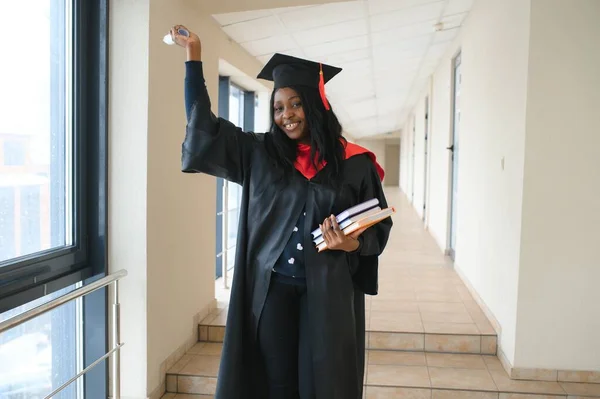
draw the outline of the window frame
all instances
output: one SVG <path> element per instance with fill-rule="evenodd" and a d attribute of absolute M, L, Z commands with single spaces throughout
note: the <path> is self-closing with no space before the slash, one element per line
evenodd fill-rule
<path fill-rule="evenodd" d="M 0 313 L 25 304 L 80 281 L 88 283 L 87 279 L 95 279 L 106 275 L 107 191 L 107 154 L 108 44 L 108 0 L 87 1 L 83 0 L 65 0 L 72 8 L 72 58 L 71 62 L 72 80 L 72 107 L 73 173 L 72 199 L 73 209 L 72 219 L 74 236 L 73 245 L 59 248 L 55 248 L 29 255 L 7 260 L 0 263 Z M 51 165 L 51 174 L 64 172 L 64 167 L 56 173 Z M 58 216 L 65 219 L 64 213 Z M 62 156 L 65 151 L 63 145 Z"/>
<path fill-rule="evenodd" d="M 231 104 L 230 97 L 232 88 L 240 91 L 243 97 L 240 102 L 243 108 L 242 116 L 242 120 L 239 127 L 245 132 L 250 132 L 254 131 L 255 112 L 256 92 L 248 90 L 233 82 L 229 76 L 219 75 L 218 111 L 219 117 L 229 120 L 229 115 Z M 222 270 L 222 263 L 223 257 L 217 255 L 223 252 L 228 251 L 235 252 L 236 245 L 229 249 L 227 249 L 222 237 L 223 227 L 223 213 L 234 211 L 239 212 L 237 205 L 233 208 L 224 210 L 224 205 L 227 200 L 223 198 L 223 187 L 225 183 L 223 178 L 216 178 L 216 221 L 215 230 L 216 234 L 215 251 L 215 281 L 223 277 Z"/>

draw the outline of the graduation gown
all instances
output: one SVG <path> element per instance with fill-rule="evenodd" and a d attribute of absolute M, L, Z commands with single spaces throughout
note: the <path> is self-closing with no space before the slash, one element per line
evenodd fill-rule
<path fill-rule="evenodd" d="M 214 117 L 203 78 L 195 82 L 194 105 L 189 117 L 182 149 L 182 171 L 188 173 L 203 173 L 226 179 L 242 186 L 242 191 L 235 268 L 216 394 L 215 399 L 267 399 L 267 382 L 257 344 L 257 328 L 268 291 L 273 267 L 288 241 L 302 210 L 306 211 L 304 231 L 304 248 L 310 339 L 317 399 L 361 399 L 365 364 L 365 294 L 376 295 L 378 287 L 378 258 L 387 243 L 392 223 L 391 217 L 366 230 L 360 237 L 361 245 L 357 253 L 330 250 L 317 253 L 310 233 L 328 216 L 372 198 L 378 198 L 382 208 L 387 205 L 376 166 L 368 154 L 357 154 L 345 160 L 340 186 L 337 190 L 325 182 L 323 169 L 310 180 L 296 170 L 291 176 L 276 167 L 265 146 L 272 138 L 271 134 L 246 133 L 225 119 Z"/>

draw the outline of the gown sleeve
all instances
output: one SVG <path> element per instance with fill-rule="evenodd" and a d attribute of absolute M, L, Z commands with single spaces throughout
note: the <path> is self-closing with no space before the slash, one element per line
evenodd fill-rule
<path fill-rule="evenodd" d="M 353 275 L 353 280 L 360 290 L 367 294 L 376 295 L 378 290 L 378 260 L 387 244 L 393 223 L 391 218 L 387 218 L 365 230 L 359 238 L 360 246 L 356 252 L 358 263 L 355 273 Z M 361 188 L 360 195 L 360 202 L 366 201 L 373 198 L 378 198 L 382 209 L 388 207 L 387 202 L 380 179 L 374 164 L 369 161 L 369 168 Z"/>
<path fill-rule="evenodd" d="M 202 62 L 198 61 L 188 61 L 186 64 L 185 97 L 187 121 L 185 138 L 182 147 L 182 171 L 186 173 L 204 173 L 229 180 L 238 184 L 242 184 L 250 166 L 251 155 L 257 143 L 256 135 L 252 133 L 246 133 L 227 120 L 216 116 L 212 113 L 210 100 L 203 75 Z"/>

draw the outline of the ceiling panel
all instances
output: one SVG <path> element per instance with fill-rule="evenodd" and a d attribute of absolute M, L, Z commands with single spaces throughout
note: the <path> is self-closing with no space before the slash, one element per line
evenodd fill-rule
<path fill-rule="evenodd" d="M 398 54 L 398 55 L 403 54 L 402 57 L 408 57 L 422 55 L 425 49 L 433 39 L 434 34 L 432 33 L 425 35 L 407 39 L 394 41 L 396 42 L 380 45 L 373 45 L 373 55 L 377 57 L 384 56 L 388 58 Z"/>
<path fill-rule="evenodd" d="M 472 7 L 474 0 L 448 0 L 448 4 L 445 11 L 445 15 L 451 15 L 461 13 L 465 13 L 469 11 Z"/>
<path fill-rule="evenodd" d="M 389 13 L 374 15 L 370 17 L 371 21 L 371 28 L 373 32 L 395 28 L 402 26 L 412 25 L 418 23 L 439 18 L 444 8 L 445 1 L 438 1 L 436 2 L 422 5 Z"/>
<path fill-rule="evenodd" d="M 439 60 L 445 53 L 448 49 L 448 42 L 444 42 L 442 43 L 432 44 L 427 50 L 425 57 L 428 61 L 434 59 Z"/>
<path fill-rule="evenodd" d="M 360 135 L 367 134 L 371 131 L 377 131 L 377 122 L 378 118 L 375 116 L 371 117 L 363 118 L 352 121 L 354 122 L 345 126 L 346 130 L 350 131 L 354 133 L 354 135 Z"/>
<path fill-rule="evenodd" d="M 346 52 L 336 54 L 328 55 L 321 57 L 322 62 L 332 65 L 336 66 L 351 62 L 371 58 L 371 48 L 360 48 L 362 49 L 348 51 Z"/>
<path fill-rule="evenodd" d="M 358 36 L 364 36 L 368 35 L 368 27 L 366 18 L 359 19 L 322 27 L 316 28 L 306 31 L 295 32 L 293 36 L 298 44 L 301 46 L 310 46 L 343 39 L 352 38 Z"/>
<path fill-rule="evenodd" d="M 460 27 L 464 21 L 464 20 L 468 14 L 466 13 L 458 13 L 460 14 L 445 15 L 441 20 L 442 24 L 443 22 L 444 29 L 456 28 L 460 28 Z"/>
<path fill-rule="evenodd" d="M 320 6 L 318 5 L 306 5 L 304 6 L 287 7 L 279 8 L 275 8 L 268 10 L 270 11 L 274 14 L 280 14 L 287 13 L 304 9 L 313 8 Z"/>
<path fill-rule="evenodd" d="M 375 46 L 392 43 L 403 40 L 431 34 L 434 32 L 433 26 L 437 21 L 432 19 L 428 21 L 404 26 L 396 27 L 388 30 L 373 32 L 372 35 L 372 44 Z"/>
<path fill-rule="evenodd" d="M 327 56 L 339 54 L 355 50 L 366 49 L 370 47 L 369 37 L 367 35 L 358 37 L 340 40 L 307 47 L 304 50 L 308 57 L 319 58 Z"/>
<path fill-rule="evenodd" d="M 456 37 L 458 33 L 458 29 L 448 29 L 450 30 L 446 30 L 440 31 L 435 33 L 434 37 L 433 44 L 438 44 L 453 41 Z"/>
<path fill-rule="evenodd" d="M 292 36 L 288 35 L 284 35 L 280 36 L 274 36 L 264 39 L 243 43 L 242 45 L 251 55 L 256 56 L 272 54 L 278 52 L 286 52 L 296 50 L 298 49 Z"/>
<path fill-rule="evenodd" d="M 264 64 L 277 52 L 341 67 L 343 71 L 327 84 L 326 92 L 346 131 L 355 137 L 367 137 L 400 129 L 406 124 L 406 120 L 442 57 L 447 53 L 472 5 L 473 0 L 363 0 L 347 2 L 226 14 L 214 16 L 225 32 Z M 443 22 L 443 30 L 435 31 L 434 24 Z"/>
<path fill-rule="evenodd" d="M 391 114 L 383 115 L 378 117 L 378 132 L 384 133 L 391 132 L 398 129 L 397 124 L 398 114 L 394 113 L 389 113 Z"/>
<path fill-rule="evenodd" d="M 359 101 L 347 104 L 344 107 L 349 114 L 353 116 L 358 118 L 363 117 L 369 117 L 377 115 L 377 104 L 376 99 L 373 98 L 365 100 Z"/>
<path fill-rule="evenodd" d="M 403 102 L 410 92 L 412 86 L 412 82 L 417 74 L 417 72 L 409 76 L 406 76 L 406 80 L 403 79 L 402 82 L 391 84 L 390 79 L 377 79 L 374 83 L 377 99 L 380 103 L 377 105 L 382 105 L 385 103 L 393 102 L 395 100 Z"/>
<path fill-rule="evenodd" d="M 377 98 L 377 107 L 379 115 L 397 114 L 403 104 L 405 100 L 406 96 L 405 92 L 392 92 L 387 95 Z"/>
<path fill-rule="evenodd" d="M 425 54 L 427 50 L 427 47 L 406 51 L 378 51 L 374 48 L 374 60 L 378 67 L 382 67 L 378 70 L 384 69 L 386 65 L 395 66 L 415 65 Z"/>
<path fill-rule="evenodd" d="M 284 52 L 285 54 L 296 57 L 301 58 L 305 58 L 304 53 L 301 49 L 289 49 Z M 266 64 L 269 60 L 274 54 L 275 53 L 269 53 L 271 54 L 267 54 L 259 56 L 256 58 L 264 64 Z"/>
<path fill-rule="evenodd" d="M 239 43 L 242 43 L 266 38 L 277 35 L 285 35 L 286 33 L 276 16 L 270 16 L 249 21 L 231 25 L 222 28 L 231 38 Z"/>
<path fill-rule="evenodd" d="M 285 27 L 293 31 L 297 31 L 335 24 L 356 19 L 360 19 L 365 17 L 365 4 L 361 1 L 352 1 L 354 2 L 334 3 L 287 12 L 280 13 L 279 16 Z"/>
<path fill-rule="evenodd" d="M 392 76 L 397 75 L 403 76 L 401 74 L 417 70 L 421 64 L 424 57 L 422 54 L 415 57 L 402 56 L 402 54 L 392 55 L 398 58 L 393 62 L 385 62 L 385 58 L 374 58 L 374 70 L 378 77 L 392 75 Z"/>
<path fill-rule="evenodd" d="M 430 3 L 438 2 L 441 0 L 369 0 L 369 11 L 370 15 L 373 15 L 387 13 L 394 11 L 402 10 L 415 7 L 424 5 Z"/>
<path fill-rule="evenodd" d="M 272 12 L 269 10 L 254 10 L 256 11 L 238 12 L 230 13 L 215 15 L 213 16 L 217 22 L 219 22 L 221 26 L 225 26 L 237 23 L 254 20 L 259 18 L 271 16 Z"/>
<path fill-rule="evenodd" d="M 364 59 L 344 64 L 343 74 L 349 78 L 357 75 L 361 75 L 365 73 L 372 73 L 372 59 Z"/>
<path fill-rule="evenodd" d="M 357 87 L 353 90 L 333 90 L 327 89 L 326 91 L 335 103 L 339 103 L 344 106 L 355 101 L 366 100 L 375 97 L 375 89 L 373 83 L 368 81 L 366 81 L 359 84 L 351 85 Z"/>

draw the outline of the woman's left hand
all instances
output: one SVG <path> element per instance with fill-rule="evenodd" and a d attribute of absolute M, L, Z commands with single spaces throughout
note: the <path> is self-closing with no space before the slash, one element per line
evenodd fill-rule
<path fill-rule="evenodd" d="M 364 231 L 364 228 L 350 235 L 345 235 L 336 220 L 335 216 L 332 215 L 325 219 L 323 223 L 319 226 L 321 230 L 328 249 L 333 250 L 340 250 L 348 252 L 352 252 L 358 249 L 360 244 L 358 240 L 359 235 Z"/>

